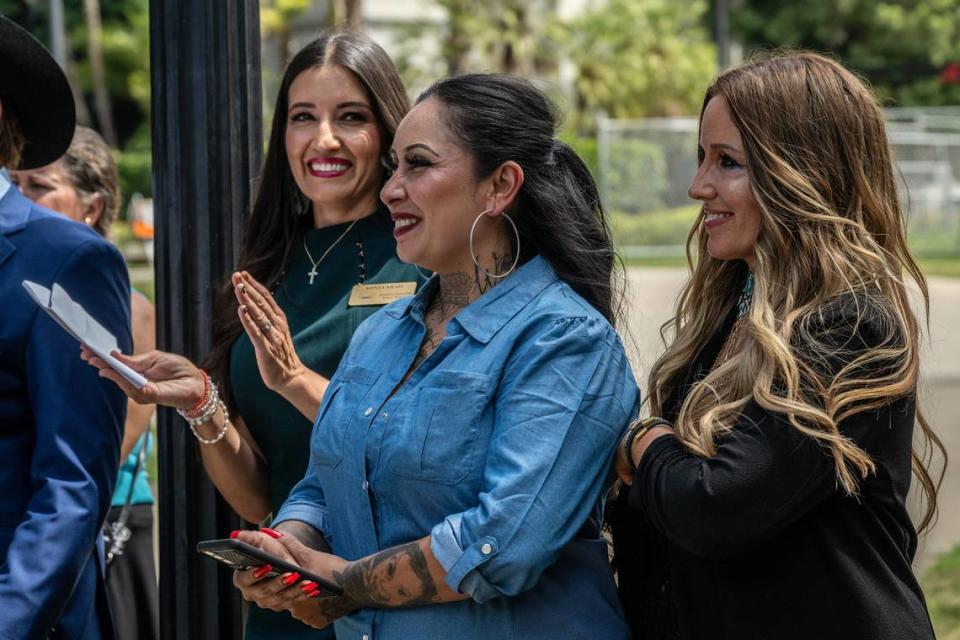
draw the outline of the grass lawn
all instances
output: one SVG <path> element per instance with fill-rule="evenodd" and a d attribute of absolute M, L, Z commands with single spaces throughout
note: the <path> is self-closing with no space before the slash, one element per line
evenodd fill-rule
<path fill-rule="evenodd" d="M 960 640 L 960 544 L 951 551 L 939 557 L 935 564 L 926 572 L 921 581 L 927 600 L 928 608 L 939 640 Z"/>
<path fill-rule="evenodd" d="M 698 206 L 690 206 L 634 215 L 614 212 L 610 214 L 612 231 L 617 245 L 621 249 L 626 266 L 651 267 L 687 267 L 683 250 L 688 232 L 697 215 Z M 911 229 L 908 235 L 910 246 L 927 276 L 950 277 L 960 277 L 960 244 L 955 233 L 932 229 Z"/>
<path fill-rule="evenodd" d="M 920 265 L 924 272 L 928 276 L 936 276 L 960 278 L 960 257 L 944 257 L 940 258 L 919 258 Z"/>

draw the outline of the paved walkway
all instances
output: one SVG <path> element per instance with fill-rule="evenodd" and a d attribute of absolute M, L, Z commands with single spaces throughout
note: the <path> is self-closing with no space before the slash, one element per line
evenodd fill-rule
<path fill-rule="evenodd" d="M 921 569 L 929 565 L 936 556 L 960 542 L 960 426 L 956 423 L 960 412 L 960 279 L 930 279 L 930 331 L 922 355 L 922 377 L 921 395 L 923 412 L 944 442 L 952 461 L 941 490 L 939 499 L 940 511 L 938 523 L 921 541 L 916 563 Z M 639 381 L 644 385 L 649 368 L 663 349 L 659 336 L 659 326 L 671 317 L 678 293 L 686 276 L 686 270 L 662 268 L 633 268 L 628 270 L 631 306 L 627 314 L 628 323 L 625 338 Z"/>

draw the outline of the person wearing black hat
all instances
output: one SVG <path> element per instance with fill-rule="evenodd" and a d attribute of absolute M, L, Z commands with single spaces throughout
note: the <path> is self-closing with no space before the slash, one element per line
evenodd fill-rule
<path fill-rule="evenodd" d="M 117 338 L 119 349 L 129 353 L 131 347 L 129 283 L 125 265 L 119 252 L 90 228 L 33 204 L 11 185 L 7 169 L 40 167 L 55 161 L 68 147 L 76 124 L 73 98 L 65 76 L 44 47 L 19 26 L 0 16 L 0 309 L 0 559 L 0 640 L 28 639 L 107 640 L 114 638 L 104 586 L 101 526 L 108 511 L 117 476 L 126 403 L 125 395 L 78 359 L 79 344 L 31 301 L 22 284 L 25 279 L 50 288 L 56 282 Z"/>

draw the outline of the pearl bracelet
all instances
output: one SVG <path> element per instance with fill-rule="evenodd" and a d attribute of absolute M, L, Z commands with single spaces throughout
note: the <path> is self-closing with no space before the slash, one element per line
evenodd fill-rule
<path fill-rule="evenodd" d="M 194 422 L 188 420 L 190 428 L 193 434 L 200 443 L 205 445 L 217 443 L 224 438 L 231 424 L 225 404 L 217 397 L 217 404 L 214 409 L 213 414 L 217 408 L 222 410 L 224 418 L 224 422 L 222 427 L 215 437 L 208 439 L 201 436 L 197 430 L 196 426 L 201 423 L 194 424 Z"/>

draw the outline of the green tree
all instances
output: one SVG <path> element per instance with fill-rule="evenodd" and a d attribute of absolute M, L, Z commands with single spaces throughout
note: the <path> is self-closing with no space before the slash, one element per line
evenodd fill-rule
<path fill-rule="evenodd" d="M 151 143 L 150 134 L 149 17 L 148 0 L 109 0 L 90 7 L 99 13 L 101 27 L 98 44 L 102 57 L 102 69 L 95 73 L 90 59 L 91 33 L 87 26 L 85 11 L 86 2 L 73 1 L 63 2 L 65 32 L 68 58 L 67 72 L 83 107 L 99 104 L 97 109 L 77 109 L 83 123 L 83 113 L 89 110 L 95 117 L 86 123 L 108 136 L 105 122 L 112 118 L 115 128 L 118 164 L 125 198 L 137 191 L 149 195 L 151 191 L 150 156 Z M 0 13 L 25 27 L 42 42 L 49 45 L 51 41 L 49 0 L 0 0 Z M 107 94 L 95 100 L 97 86 Z M 101 79 L 95 82 L 94 78 L 101 73 Z M 109 109 L 109 116 L 104 114 L 104 109 Z"/>
<path fill-rule="evenodd" d="M 960 85 L 941 81 L 942 70 L 949 61 L 960 62 L 960 7 L 955 0 L 801 0 L 793 2 L 774 0 L 750 0 L 731 10 L 732 31 L 748 51 L 774 47 L 804 48 L 836 55 L 845 65 L 866 77 L 885 101 L 901 106 L 955 104 L 960 103 Z"/>
<path fill-rule="evenodd" d="M 610 0 L 572 20 L 555 26 L 555 32 L 563 53 L 572 61 L 574 69 L 573 102 L 568 124 L 582 134 L 594 133 L 596 114 L 601 113 L 614 118 L 633 118 L 692 114 L 697 112 L 705 88 L 716 71 L 715 49 L 704 26 L 703 18 L 707 9 L 705 0 L 692 0 L 682 3 L 671 0 Z"/>
<path fill-rule="evenodd" d="M 452 75 L 469 71 L 490 71 L 528 75 L 540 74 L 551 65 L 548 54 L 552 49 L 549 33 L 557 3 L 555 0 L 435 0 L 436 4 L 445 10 L 447 18 L 443 27 L 441 49 L 447 73 Z"/>
<path fill-rule="evenodd" d="M 290 56 L 290 23 L 305 12 L 310 4 L 310 0 L 261 0 L 260 8 L 261 37 L 265 39 L 273 39 L 281 62 L 281 66 L 285 66 Z"/>

